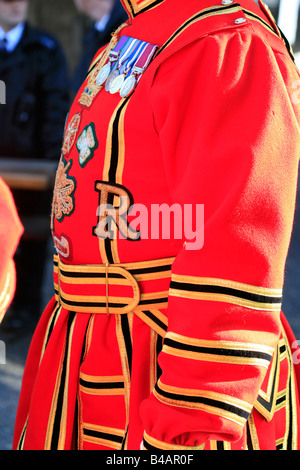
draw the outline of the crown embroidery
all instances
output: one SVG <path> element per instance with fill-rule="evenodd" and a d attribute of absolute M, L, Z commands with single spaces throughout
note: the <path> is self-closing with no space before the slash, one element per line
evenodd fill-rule
<path fill-rule="evenodd" d="M 90 107 L 94 99 L 101 89 L 101 88 L 102 87 L 97 85 L 97 77 L 100 70 L 102 66 L 102 62 L 100 59 L 100 61 L 95 67 L 90 74 L 88 80 L 80 97 L 78 102 L 83 106 L 88 107 Z M 106 57 L 106 54 L 104 54 L 104 57 Z"/>

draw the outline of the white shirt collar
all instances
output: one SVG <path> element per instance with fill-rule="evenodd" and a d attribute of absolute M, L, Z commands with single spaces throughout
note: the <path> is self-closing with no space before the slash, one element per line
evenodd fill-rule
<path fill-rule="evenodd" d="M 103 31 L 105 28 L 109 20 L 110 16 L 110 14 L 105 14 L 99 21 L 95 23 L 94 27 L 99 31 Z"/>
<path fill-rule="evenodd" d="M 25 25 L 24 23 L 20 23 L 15 27 L 6 33 L 3 28 L 0 26 L 0 40 L 4 39 L 5 37 L 7 40 L 7 50 L 8 52 L 12 52 L 18 44 L 23 34 Z"/>

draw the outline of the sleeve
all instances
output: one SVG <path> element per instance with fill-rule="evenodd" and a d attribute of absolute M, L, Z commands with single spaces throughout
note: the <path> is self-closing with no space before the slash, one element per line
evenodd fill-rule
<path fill-rule="evenodd" d="M 48 44 L 43 46 L 43 50 L 42 59 L 40 65 L 40 73 L 41 77 L 40 84 L 40 91 L 39 106 L 41 121 L 41 145 L 44 159 L 45 158 L 58 160 L 60 156 L 63 138 L 64 126 L 70 103 L 69 88 L 69 79 L 66 59 L 63 51 L 59 43 L 51 39 Z"/>
<path fill-rule="evenodd" d="M 292 104 L 293 82 L 299 78 L 290 58 L 281 53 L 276 55 L 259 37 L 244 32 L 220 33 L 199 40 L 179 50 L 162 63 L 153 83 L 151 97 L 156 128 L 160 140 L 166 176 L 172 201 L 181 205 L 184 217 L 186 206 L 192 206 L 195 219 L 197 205 L 204 207 L 204 225 L 196 220 L 185 220 L 185 244 L 173 263 L 168 306 L 168 328 L 161 353 L 158 358 L 162 373 L 149 397 L 143 401 L 140 410 L 144 426 L 144 449 L 201 449 L 207 440 L 236 441 L 241 438 L 279 339 L 281 302 L 285 263 L 293 224 L 298 168 L 299 148 L 298 109 Z M 199 227 L 192 238 L 191 223 Z"/>
<path fill-rule="evenodd" d="M 23 230 L 23 228 L 19 219 L 12 195 L 9 189 L 0 177 L 0 267 L 0 324 L 13 298 L 15 290 L 15 278 L 16 280 L 15 268 L 13 258 Z"/>

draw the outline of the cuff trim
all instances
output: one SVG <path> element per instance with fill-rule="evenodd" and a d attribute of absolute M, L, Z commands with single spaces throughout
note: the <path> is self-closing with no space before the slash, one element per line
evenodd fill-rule
<path fill-rule="evenodd" d="M 166 443 L 167 442 L 160 441 L 150 436 L 145 432 L 144 431 L 143 441 L 143 445 L 142 450 L 156 451 L 171 450 L 192 450 L 194 451 L 199 450 L 203 450 L 205 445 L 206 444 L 203 444 L 199 446 L 184 446 Z"/>

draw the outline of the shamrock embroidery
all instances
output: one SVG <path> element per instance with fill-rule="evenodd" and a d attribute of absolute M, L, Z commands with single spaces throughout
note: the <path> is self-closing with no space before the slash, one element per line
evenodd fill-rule
<path fill-rule="evenodd" d="M 90 159 L 94 156 L 94 152 L 98 146 L 98 142 L 96 136 L 94 123 L 91 123 L 85 127 L 79 137 L 76 146 L 79 153 L 79 163 L 81 167 L 84 167 Z"/>

